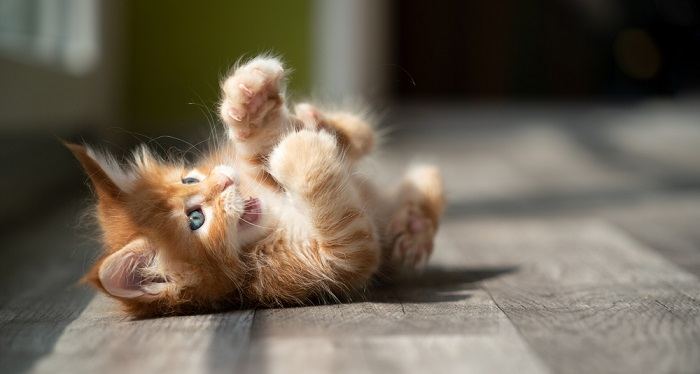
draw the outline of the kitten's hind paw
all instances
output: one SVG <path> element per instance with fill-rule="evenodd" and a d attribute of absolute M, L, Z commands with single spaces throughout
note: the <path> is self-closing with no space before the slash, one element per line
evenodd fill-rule
<path fill-rule="evenodd" d="M 283 96 L 285 73 L 282 63 L 274 58 L 257 57 L 236 69 L 234 73 L 225 80 L 222 84 L 223 97 L 220 108 L 220 114 L 223 121 L 230 127 L 237 138 L 242 139 L 249 137 L 256 127 L 264 125 L 268 114 L 282 106 L 284 101 Z"/>
<path fill-rule="evenodd" d="M 389 236 L 392 240 L 390 263 L 395 270 L 422 270 L 427 263 L 433 250 L 433 242 L 436 231 L 433 223 L 429 217 L 421 210 L 417 204 L 409 204 L 400 209 L 394 216 L 389 227 Z"/>

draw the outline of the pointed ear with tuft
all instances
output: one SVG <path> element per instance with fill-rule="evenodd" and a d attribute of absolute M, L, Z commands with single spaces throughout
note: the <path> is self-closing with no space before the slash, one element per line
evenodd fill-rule
<path fill-rule="evenodd" d="M 73 154 L 80 163 L 94 186 L 99 197 L 116 197 L 124 192 L 128 192 L 135 179 L 134 173 L 128 170 L 124 170 L 112 156 L 104 154 L 100 154 L 85 146 L 72 143 L 63 142 L 64 144 Z"/>
<path fill-rule="evenodd" d="M 119 250 L 106 257 L 99 265 L 97 274 L 100 284 L 105 291 L 111 295 L 119 298 L 132 299 L 141 297 L 149 299 L 154 299 L 161 295 L 169 285 L 167 277 L 159 273 L 155 264 L 155 250 L 149 242 L 143 238 L 134 240 Z"/>

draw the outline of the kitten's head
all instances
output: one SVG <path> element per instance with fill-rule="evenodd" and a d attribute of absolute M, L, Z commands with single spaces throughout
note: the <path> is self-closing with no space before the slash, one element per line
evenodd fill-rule
<path fill-rule="evenodd" d="M 122 301 L 132 314 L 143 316 L 157 314 L 180 313 L 221 307 L 236 299 L 243 272 L 239 249 L 245 242 L 259 213 L 260 208 L 258 199 L 246 198 L 239 191 L 238 177 L 232 167 L 212 162 L 195 170 L 189 170 L 182 165 L 167 163 L 153 156 L 144 148 L 139 149 L 127 165 L 119 165 L 112 156 L 97 153 L 83 146 L 66 144 L 80 162 L 91 180 L 98 198 L 97 211 L 106 251 L 84 278 L 108 294 Z"/>

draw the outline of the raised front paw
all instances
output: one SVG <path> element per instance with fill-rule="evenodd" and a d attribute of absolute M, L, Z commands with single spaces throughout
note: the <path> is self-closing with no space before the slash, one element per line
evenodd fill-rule
<path fill-rule="evenodd" d="M 318 186 L 325 185 L 332 186 L 344 170 L 342 162 L 339 156 L 337 141 L 334 136 L 326 132 L 319 132 L 308 130 L 303 130 L 288 135 L 277 145 L 270 155 L 269 164 L 271 175 L 288 190 L 298 193 L 304 194 L 312 192 Z"/>
<path fill-rule="evenodd" d="M 308 103 L 299 103 L 294 107 L 295 114 L 300 121 L 304 124 L 304 128 L 314 130 L 324 129 L 328 130 L 326 120 L 322 113 L 318 109 L 312 105 Z"/>
<path fill-rule="evenodd" d="M 408 204 L 399 210 L 393 217 L 389 227 L 389 237 L 392 238 L 392 243 L 390 263 L 397 270 L 422 270 L 426 265 L 433 250 L 433 242 L 436 231 L 433 223 L 417 204 Z"/>
<path fill-rule="evenodd" d="M 222 84 L 222 101 L 220 107 L 220 114 L 223 121 L 232 129 L 235 136 L 240 139 L 247 139 L 256 128 L 262 126 L 269 120 L 268 115 L 283 105 L 283 94 L 285 79 L 285 73 L 282 63 L 275 58 L 257 57 L 236 69 Z"/>

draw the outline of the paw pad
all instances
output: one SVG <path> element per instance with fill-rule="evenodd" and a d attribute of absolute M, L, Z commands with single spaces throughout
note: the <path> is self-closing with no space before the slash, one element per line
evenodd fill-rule
<path fill-rule="evenodd" d="M 279 61 L 269 58 L 257 58 L 236 69 L 233 75 L 226 79 L 222 85 L 223 95 L 221 107 L 221 116 L 225 123 L 234 128 L 237 136 L 242 137 L 238 133 L 242 127 L 249 127 L 260 126 L 268 112 L 282 104 L 281 92 L 283 88 L 284 78 L 284 69 Z"/>
<path fill-rule="evenodd" d="M 394 217 L 389 228 L 390 232 L 390 237 L 393 238 L 393 246 L 391 254 L 391 261 L 393 265 L 401 269 L 420 270 L 425 267 L 433 250 L 433 242 L 435 234 L 435 229 L 431 220 L 416 206 L 410 205 L 401 209 Z"/>

